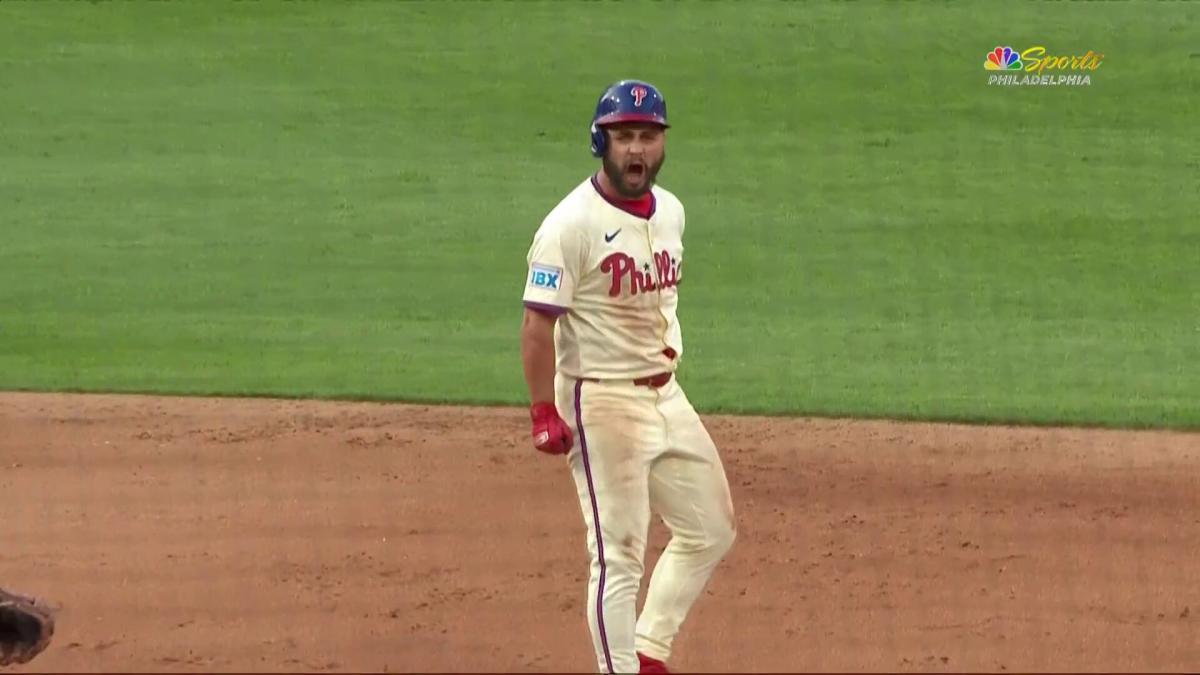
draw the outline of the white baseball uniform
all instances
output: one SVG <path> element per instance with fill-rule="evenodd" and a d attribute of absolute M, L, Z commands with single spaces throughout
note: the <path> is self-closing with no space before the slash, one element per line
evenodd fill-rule
<path fill-rule="evenodd" d="M 676 633 L 722 557 L 732 545 L 736 528 L 727 480 L 716 447 L 673 374 L 683 354 L 682 335 L 676 313 L 683 256 L 684 209 L 673 193 L 653 186 L 650 217 L 637 216 L 603 194 L 594 176 L 569 193 L 545 218 L 528 253 L 529 272 L 524 295 L 526 306 L 556 314 L 556 407 L 575 435 L 575 445 L 567 456 L 577 487 L 592 562 L 588 593 L 588 619 L 601 672 L 638 672 L 637 652 L 666 662 Z M 673 534 L 653 573 L 641 617 L 636 617 L 636 599 L 644 569 L 644 552 L 651 510 L 659 514 Z"/>

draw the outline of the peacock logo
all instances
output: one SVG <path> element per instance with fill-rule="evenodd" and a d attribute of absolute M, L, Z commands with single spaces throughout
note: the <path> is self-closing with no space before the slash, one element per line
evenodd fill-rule
<path fill-rule="evenodd" d="M 1011 47 L 1005 46 L 1003 47 L 997 46 L 994 50 L 988 53 L 984 66 L 986 70 L 1014 70 L 1018 71 L 1022 69 L 1023 65 L 1019 55 Z"/>

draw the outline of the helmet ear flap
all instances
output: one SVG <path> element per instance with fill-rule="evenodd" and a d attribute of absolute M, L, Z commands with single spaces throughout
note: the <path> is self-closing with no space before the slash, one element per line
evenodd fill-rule
<path fill-rule="evenodd" d="M 598 127 L 594 122 L 590 127 L 591 139 L 591 148 L 593 156 L 598 158 L 604 156 L 606 149 L 607 135 L 603 128 Z"/>

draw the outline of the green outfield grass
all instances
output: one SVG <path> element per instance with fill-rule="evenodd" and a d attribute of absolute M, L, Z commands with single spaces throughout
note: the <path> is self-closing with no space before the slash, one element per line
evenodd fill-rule
<path fill-rule="evenodd" d="M 680 378 L 701 410 L 1200 428 L 1200 5 L 1185 3 L 461 3 L 3 3 L 0 16 L 0 389 L 144 391 L 524 403 L 517 335 L 529 240 L 544 214 L 596 166 L 587 151 L 587 125 L 596 96 L 612 79 L 643 76 L 665 90 L 673 125 L 661 179 L 688 207 L 687 282 L 681 289 L 686 353 Z M 1106 54 L 1088 88 L 988 87 L 982 62 L 996 44 Z"/>

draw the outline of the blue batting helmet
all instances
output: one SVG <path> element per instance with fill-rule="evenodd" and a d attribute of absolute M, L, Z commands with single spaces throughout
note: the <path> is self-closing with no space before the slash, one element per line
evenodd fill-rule
<path fill-rule="evenodd" d="M 608 87 L 598 101 L 591 125 L 591 148 L 594 156 L 601 157 L 606 153 L 607 136 L 602 127 L 606 125 L 621 122 L 654 122 L 665 128 L 669 127 L 665 100 L 657 88 L 647 82 L 636 80 L 623 80 Z"/>

